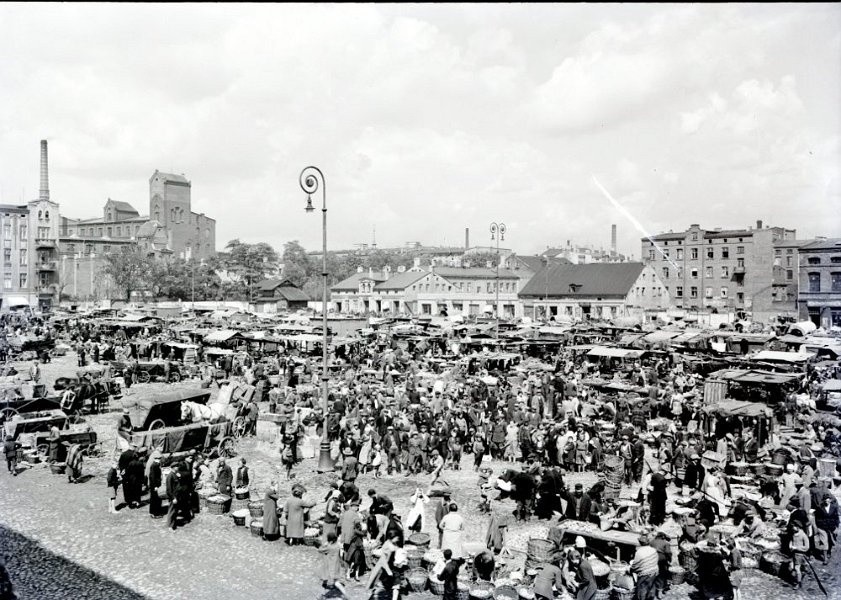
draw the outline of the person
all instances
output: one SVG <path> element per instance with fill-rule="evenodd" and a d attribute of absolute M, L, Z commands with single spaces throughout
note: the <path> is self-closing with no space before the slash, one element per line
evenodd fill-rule
<path fill-rule="evenodd" d="M 67 474 L 69 483 L 79 483 L 82 475 L 83 456 L 81 444 L 71 444 L 68 449 L 66 464 Z"/>
<path fill-rule="evenodd" d="M 491 581 L 495 570 L 495 563 L 496 563 L 493 552 L 489 549 L 485 549 L 477 554 L 474 558 L 473 566 L 476 579 L 484 581 Z"/>
<path fill-rule="evenodd" d="M 358 499 L 354 499 L 348 503 L 340 518 L 339 525 L 340 538 L 342 545 L 343 555 L 346 554 L 353 539 L 357 525 L 361 523 L 361 518 L 358 511 L 360 503 Z"/>
<path fill-rule="evenodd" d="M 259 408 L 252 395 L 246 407 L 246 429 L 244 434 L 256 437 L 256 432 L 259 415 Z"/>
<path fill-rule="evenodd" d="M 237 470 L 236 477 L 236 488 L 248 488 L 250 481 L 250 472 L 246 460 L 243 456 L 240 461 L 241 463 Z"/>
<path fill-rule="evenodd" d="M 438 540 L 438 547 L 443 548 L 441 544 L 443 535 L 443 530 L 441 530 L 440 525 L 441 521 L 449 511 L 449 506 L 451 502 L 451 494 L 449 490 L 445 490 L 441 493 L 441 497 L 435 504 L 434 513 L 436 529 L 439 533 Z"/>
<path fill-rule="evenodd" d="M 472 449 L 474 456 L 474 471 L 478 472 L 481 466 L 486 449 L 484 442 L 481 436 L 477 434 L 474 437 Z"/>
<path fill-rule="evenodd" d="M 790 544 L 793 558 L 796 587 L 801 587 L 803 578 L 803 566 L 807 563 L 810 546 L 810 541 L 800 521 L 793 521 L 792 524 L 794 531 Z"/>
<path fill-rule="evenodd" d="M 294 455 L 292 450 L 291 437 L 285 434 L 283 437 L 281 449 L 281 461 L 285 468 L 287 480 L 294 478 L 294 474 L 292 473 L 292 469 L 295 463 Z"/>
<path fill-rule="evenodd" d="M 566 493 L 565 496 L 567 503 L 565 514 L 566 519 L 585 521 L 589 520 L 591 505 L 591 499 L 589 495 L 584 493 L 582 483 L 576 483 L 573 494 Z"/>
<path fill-rule="evenodd" d="M 22 445 L 10 436 L 8 436 L 4 441 L 4 453 L 7 465 L 8 472 L 17 477 L 17 451 Z"/>
<path fill-rule="evenodd" d="M 341 479 L 344 481 L 353 483 L 357 480 L 359 468 L 358 460 L 352 453 L 351 448 L 345 448 L 345 454 L 342 466 Z"/>
<path fill-rule="evenodd" d="M 429 497 L 419 488 L 417 488 L 409 500 L 412 507 L 407 517 L 406 525 L 410 531 L 421 532 L 425 527 L 425 510 L 424 505 L 429 503 Z"/>
<path fill-rule="evenodd" d="M 107 485 L 109 489 L 109 513 L 114 514 L 118 513 L 116 506 L 117 490 L 120 484 L 118 465 L 117 461 L 112 461 L 112 462 L 106 477 Z"/>
<path fill-rule="evenodd" d="M 735 539 L 731 537 L 722 545 L 722 554 L 728 568 L 730 583 L 732 587 L 733 600 L 741 600 L 741 591 L 740 589 L 743 577 L 741 554 L 737 546 Z"/>
<path fill-rule="evenodd" d="M 656 596 L 656 581 L 659 571 L 659 558 L 657 550 L 650 545 L 650 538 L 646 533 L 639 536 L 639 545 L 631 562 L 631 569 L 637 575 L 636 592 L 635 600 L 655 600 Z"/>
<path fill-rule="evenodd" d="M 563 573 L 557 563 L 557 559 L 545 564 L 539 570 L 534 580 L 534 592 L 536 600 L 554 600 L 555 596 L 555 591 L 562 591 L 564 587 Z"/>
<path fill-rule="evenodd" d="M 578 550 L 571 551 L 571 564 L 576 567 L 576 580 L 578 584 L 576 592 L 576 600 L 594 600 L 597 590 L 597 586 L 590 561 Z"/>
<path fill-rule="evenodd" d="M 218 490 L 221 495 L 232 496 L 232 489 L 233 475 L 230 467 L 224 458 L 220 458 L 218 463 L 217 474 L 217 480 Z"/>
<path fill-rule="evenodd" d="M 451 549 L 447 548 L 443 550 L 444 559 L 446 563 L 438 578 L 444 584 L 443 591 L 442 600 L 458 600 L 458 576 L 461 563 L 460 557 L 454 557 Z"/>
<path fill-rule="evenodd" d="M 364 549 L 364 543 L 365 529 L 362 523 L 355 523 L 352 538 L 345 552 L 344 557 L 345 562 L 348 566 L 347 578 L 358 582 L 360 576 L 364 574 L 367 569 L 367 564 Z"/>
<path fill-rule="evenodd" d="M 169 502 L 167 517 L 167 526 L 174 532 L 177 526 L 177 517 L 179 509 L 178 505 L 179 499 L 179 492 L 180 481 L 179 483 L 180 471 L 176 468 L 172 468 L 167 476 L 166 483 L 166 491 Z"/>
<path fill-rule="evenodd" d="M 667 474 L 661 467 L 658 472 L 653 474 L 650 479 L 648 499 L 650 503 L 650 513 L 649 524 L 657 526 L 662 525 L 666 517 L 666 511 L 667 491 L 668 481 Z"/>
<path fill-rule="evenodd" d="M 334 484 L 327 496 L 327 502 L 323 519 L 323 534 L 326 538 L 330 532 L 338 532 L 338 526 L 342 513 L 341 507 L 344 501 L 342 494 Z"/>
<path fill-rule="evenodd" d="M 138 508 L 140 505 L 145 476 L 145 466 L 141 460 L 139 453 L 132 452 L 125 467 L 125 472 L 123 479 L 124 498 L 130 509 Z"/>
<path fill-rule="evenodd" d="M 156 449 L 150 457 L 147 475 L 147 483 L 150 496 L 149 510 L 151 518 L 162 518 L 161 511 L 162 503 L 157 489 L 162 485 L 162 470 L 160 464 L 160 452 Z"/>
<path fill-rule="evenodd" d="M 323 557 L 321 574 L 322 578 L 322 587 L 329 590 L 334 588 L 340 590 L 344 595 L 344 588 L 340 580 L 342 575 L 341 560 L 341 550 L 335 532 L 332 532 L 326 536 L 326 544 L 322 545 L 318 550 Z"/>
<path fill-rule="evenodd" d="M 298 545 L 303 542 L 304 532 L 305 510 L 315 506 L 315 501 L 303 499 L 304 487 L 296 485 L 292 491 L 292 497 L 287 500 L 284 507 L 284 514 L 286 521 L 286 540 L 288 545 Z"/>
<path fill-rule="evenodd" d="M 449 505 L 449 511 L 441 520 L 439 527 L 443 534 L 441 540 L 441 549 L 450 549 L 456 558 L 460 558 L 463 556 L 462 541 L 462 533 L 464 529 L 464 520 L 458 512 L 458 506 L 454 502 Z"/>
<path fill-rule="evenodd" d="M 37 384 L 40 382 L 41 374 L 40 368 L 37 361 L 33 361 L 31 366 L 29 370 L 29 374 L 33 384 Z"/>
<path fill-rule="evenodd" d="M 57 426 L 51 427 L 48 439 L 48 462 L 53 463 L 58 462 L 59 449 L 60 443 L 60 432 Z"/>
<path fill-rule="evenodd" d="M 668 537 L 662 530 L 658 530 L 654 538 L 650 543 L 653 548 L 658 552 L 658 573 L 656 583 L 657 596 L 659 597 L 669 589 L 670 576 L 669 572 L 669 568 L 672 558 L 671 545 Z"/>
<path fill-rule="evenodd" d="M 265 494 L 263 504 L 263 535 L 265 541 L 274 541 L 280 538 L 280 529 L 277 511 L 278 491 L 276 481 L 271 481 L 270 485 Z"/>

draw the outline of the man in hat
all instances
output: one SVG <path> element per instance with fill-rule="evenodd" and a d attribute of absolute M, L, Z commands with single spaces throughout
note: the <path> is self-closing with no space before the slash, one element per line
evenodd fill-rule
<path fill-rule="evenodd" d="M 344 458 L 342 466 L 341 477 L 343 481 L 354 483 L 357 478 L 358 474 L 358 459 L 354 456 L 350 447 L 345 447 L 343 452 Z"/>
<path fill-rule="evenodd" d="M 566 509 L 564 514 L 567 519 L 583 521 L 588 521 L 590 514 L 592 501 L 589 495 L 584 493 L 583 484 L 576 482 L 573 494 L 565 493 L 563 498 L 567 501 Z"/>
<path fill-rule="evenodd" d="M 447 488 L 441 491 L 440 497 L 436 502 L 434 508 L 435 528 L 439 535 L 438 542 L 439 549 L 443 538 L 443 530 L 440 529 L 441 520 L 449 513 L 449 506 L 451 503 L 451 492 Z"/>
<path fill-rule="evenodd" d="M 657 551 L 658 557 L 658 574 L 656 580 L 656 587 L 658 597 L 669 589 L 669 568 L 672 558 L 671 545 L 667 534 L 662 529 L 658 529 L 650 545 Z"/>
<path fill-rule="evenodd" d="M 394 425 L 388 425 L 381 445 L 387 454 L 387 473 L 390 475 L 393 469 L 400 474 L 401 470 L 401 465 L 399 460 L 401 448 L 401 441 L 400 436 L 395 430 Z"/>
<path fill-rule="evenodd" d="M 705 469 L 701 463 L 701 456 L 694 452 L 690 457 L 685 474 L 684 485 L 691 490 L 700 490 L 706 473 Z"/>
<path fill-rule="evenodd" d="M 630 485 L 633 478 L 633 447 L 630 442 L 628 435 L 622 435 L 622 441 L 619 448 L 619 456 L 624 460 L 624 481 L 625 485 Z"/>
<path fill-rule="evenodd" d="M 656 581 L 659 571 L 659 556 L 657 550 L 650 545 L 650 538 L 647 533 L 639 536 L 639 545 L 631 562 L 631 571 L 636 574 L 637 579 L 635 600 L 655 600 L 656 596 Z"/>

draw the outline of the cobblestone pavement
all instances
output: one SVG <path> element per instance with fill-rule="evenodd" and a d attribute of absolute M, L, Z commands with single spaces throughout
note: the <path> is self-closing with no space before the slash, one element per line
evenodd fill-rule
<path fill-rule="evenodd" d="M 92 477 L 82 484 L 69 484 L 64 476 L 53 475 L 44 465 L 34 465 L 14 477 L 0 471 L 0 547 L 21 600 L 177 599 L 226 600 L 243 597 L 252 600 L 315 598 L 320 594 L 320 553 L 309 547 L 288 547 L 282 542 L 265 542 L 251 536 L 247 528 L 235 526 L 230 517 L 200 513 L 193 522 L 172 533 L 162 520 L 151 520 L 146 509 L 124 509 L 115 515 L 107 514 L 108 492 L 104 482 L 113 446 L 117 413 L 91 416 L 90 421 L 100 435 L 107 453 L 99 459 L 87 459 L 82 470 Z M 483 540 L 488 518 L 476 512 L 478 479 L 467 456 L 462 471 L 444 473 L 467 520 L 465 540 Z M 272 478 L 280 480 L 282 496 L 288 496 L 291 483 L 280 474 L 278 450 L 265 442 L 247 438 L 240 445 L 240 454 L 246 457 L 255 474 L 254 497 L 261 497 L 266 483 Z M 812 576 L 806 579 L 803 590 L 794 590 L 779 579 L 758 572 L 747 577 L 742 588 L 744 600 L 787 598 L 793 600 L 822 597 Z M 378 479 L 363 475 L 357 483 L 363 495 L 370 486 L 390 496 L 402 516 L 409 511 L 409 497 L 416 486 L 427 489 L 432 476 L 408 477 L 397 475 Z M 306 459 L 295 469 L 296 479 L 306 485 L 314 499 L 321 501 L 331 476 L 315 473 L 316 459 Z M 831 599 L 841 598 L 841 567 L 837 553 L 829 567 L 816 566 Z M 75 356 L 70 355 L 43 366 L 42 371 L 50 386 L 56 376 L 76 372 Z M 690 598 L 694 589 L 686 584 L 674 587 L 666 596 L 667 600 Z M 568 483 L 594 483 L 595 474 L 569 474 Z M 351 583 L 348 587 L 352 600 L 368 598 L 362 585 Z M 131 394 L 161 389 L 163 383 L 132 386 Z M 491 461 L 494 473 L 499 473 L 508 465 Z M 428 593 L 409 596 L 418 600 L 428 600 L 434 597 Z M 427 523 L 432 522 L 432 505 L 427 510 Z M 324 509 L 321 502 L 313 511 L 316 515 Z"/>

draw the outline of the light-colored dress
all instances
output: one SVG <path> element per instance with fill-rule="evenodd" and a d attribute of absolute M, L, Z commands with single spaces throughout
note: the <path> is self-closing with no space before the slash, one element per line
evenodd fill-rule
<path fill-rule="evenodd" d="M 463 557 L 462 539 L 462 534 L 464 527 L 464 521 L 460 514 L 456 512 L 450 512 L 442 518 L 439 527 L 443 532 L 441 544 L 442 551 L 448 548 L 452 551 L 453 558 L 459 558 Z"/>

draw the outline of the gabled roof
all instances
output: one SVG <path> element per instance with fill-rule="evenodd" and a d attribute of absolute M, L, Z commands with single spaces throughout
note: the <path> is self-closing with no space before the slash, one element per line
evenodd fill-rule
<path fill-rule="evenodd" d="M 449 279 L 495 279 L 497 276 L 497 269 L 481 268 L 436 267 L 433 272 L 443 277 Z M 513 271 L 505 269 L 500 269 L 498 275 L 499 279 L 519 279 L 518 275 Z"/>
<path fill-rule="evenodd" d="M 306 302 L 310 300 L 309 296 L 289 280 L 285 279 L 281 280 L 277 279 L 264 279 L 257 284 L 259 291 L 273 291 L 277 290 L 282 297 L 288 301 L 301 301 Z"/>
<path fill-rule="evenodd" d="M 359 284 L 362 279 L 372 279 L 377 282 L 383 282 L 387 280 L 387 278 L 382 272 L 374 272 L 372 277 L 370 277 L 368 271 L 365 271 L 361 273 L 355 273 L 349 277 L 331 287 L 330 289 L 336 291 L 343 291 L 347 290 L 352 291 L 357 291 L 359 288 Z"/>
<path fill-rule="evenodd" d="M 428 274 L 428 271 L 410 271 L 412 270 L 401 273 L 397 273 L 387 280 L 376 285 L 374 289 L 378 291 L 393 290 L 403 290 Z"/>
<path fill-rule="evenodd" d="M 185 176 L 181 175 L 174 174 L 161 172 L 156 170 L 152 177 L 158 176 L 166 181 L 189 185 L 190 183 Z"/>
<path fill-rule="evenodd" d="M 565 264 L 572 264 L 572 262 L 563 257 L 543 255 L 544 256 L 522 256 L 518 255 L 513 257 L 515 260 L 519 260 L 527 268 L 536 273 L 541 270 L 546 266 L 544 260 L 548 258 L 550 266 Z"/>
<path fill-rule="evenodd" d="M 637 262 L 627 262 L 625 263 L 602 263 L 561 265 L 550 267 L 548 272 L 532 278 L 518 294 L 522 297 L 552 297 L 557 298 L 602 297 L 625 298 L 644 269 L 644 264 Z"/>
<path fill-rule="evenodd" d="M 830 250 L 841 251 L 841 238 L 834 239 L 818 240 L 804 245 L 800 247 L 800 251 L 811 251 Z"/>
<path fill-rule="evenodd" d="M 123 201 L 116 201 L 109 198 L 108 201 L 114 209 L 120 212 L 130 212 L 139 215 L 138 211 L 134 207 L 128 203 Z"/>

